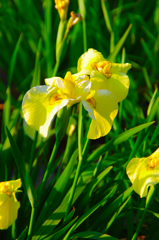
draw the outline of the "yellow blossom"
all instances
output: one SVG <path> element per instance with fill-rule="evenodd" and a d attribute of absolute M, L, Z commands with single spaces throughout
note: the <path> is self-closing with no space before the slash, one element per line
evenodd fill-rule
<path fill-rule="evenodd" d="M 82 102 L 83 106 L 87 111 L 92 120 L 88 133 L 87 137 L 91 139 L 95 139 L 105 135 L 110 131 L 113 121 L 117 114 L 118 110 L 117 102 L 113 94 L 107 90 L 98 90 L 96 91 L 91 89 L 91 83 L 88 76 L 83 74 L 78 76 L 72 75 L 68 71 L 64 79 L 56 77 L 45 79 L 46 86 L 40 86 L 34 87 L 28 91 L 25 95 L 23 99 L 22 108 L 24 118 L 28 125 L 29 125 L 34 129 L 38 131 L 45 138 L 48 134 L 48 129 L 51 123 L 53 118 L 58 111 L 65 106 L 69 107 L 77 103 Z"/>
<path fill-rule="evenodd" d="M 133 158 L 128 164 L 126 170 L 126 172 L 129 178 L 133 185 L 134 191 L 140 195 L 140 197 L 145 197 L 147 194 L 148 188 L 150 185 L 154 185 L 158 183 L 159 183 L 159 147 L 153 154 L 148 157 L 140 158 Z"/>
<path fill-rule="evenodd" d="M 58 10 L 60 18 L 62 21 L 67 19 L 67 14 L 69 2 L 69 0 L 55 0 L 55 8 Z"/>
<path fill-rule="evenodd" d="M 14 223 L 14 222 L 17 218 L 18 210 L 20 206 L 20 204 L 17 200 L 15 196 L 15 193 L 18 192 L 17 188 L 21 187 L 21 179 L 17 179 L 17 180 L 2 182 L 0 182 L 0 229 L 6 229 Z"/>
<path fill-rule="evenodd" d="M 128 91 L 130 83 L 129 78 L 126 74 L 129 69 L 131 68 L 131 64 L 128 63 L 122 64 L 113 63 L 105 59 L 101 53 L 96 50 L 92 49 L 90 49 L 80 57 L 78 61 L 78 65 L 77 68 L 79 73 L 88 74 L 90 75 L 90 80 L 92 83 L 92 89 L 98 90 L 99 89 L 105 89 L 111 92 L 115 97 L 117 101 L 118 102 L 119 102 L 126 98 Z"/>

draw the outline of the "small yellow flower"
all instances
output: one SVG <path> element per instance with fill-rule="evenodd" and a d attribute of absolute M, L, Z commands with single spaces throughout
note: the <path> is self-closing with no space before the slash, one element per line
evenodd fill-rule
<path fill-rule="evenodd" d="M 69 2 L 69 0 L 55 0 L 55 8 L 58 10 L 60 18 L 62 21 L 67 19 L 67 14 Z"/>
<path fill-rule="evenodd" d="M 68 71 L 64 79 L 57 77 L 50 78 L 45 80 L 46 86 L 40 86 L 34 87 L 28 91 L 25 95 L 23 99 L 22 108 L 24 118 L 28 125 L 29 125 L 34 129 L 38 131 L 45 138 L 48 134 L 48 130 L 53 118 L 57 112 L 62 108 L 67 105 L 69 107 L 77 103 L 82 102 L 83 106 L 87 111 L 92 120 L 88 133 L 87 137 L 91 139 L 95 139 L 106 135 L 110 131 L 113 121 L 117 114 L 118 110 L 118 106 L 115 98 L 113 94 L 107 90 L 98 90 L 96 91 L 91 89 L 91 83 L 88 76 L 83 74 L 78 76 L 72 75 Z"/>
<path fill-rule="evenodd" d="M 140 197 L 145 197 L 147 194 L 148 188 L 150 185 L 154 185 L 158 183 L 159 183 L 159 147 L 153 154 L 148 157 L 140 158 L 133 158 L 128 164 L 126 170 L 126 172 L 129 178 L 133 185 L 134 191 L 140 195 Z"/>
<path fill-rule="evenodd" d="M 128 91 L 130 83 L 129 78 L 126 74 L 129 69 L 131 68 L 131 64 L 128 63 L 122 64 L 113 63 L 106 60 L 101 53 L 96 50 L 92 49 L 90 49 L 79 58 L 78 63 L 77 69 L 79 73 L 88 74 L 91 76 L 90 80 L 92 83 L 92 89 L 98 90 L 99 89 L 105 89 L 111 92 L 115 97 L 117 101 L 118 102 L 119 102 L 125 99 L 128 93 Z"/>
<path fill-rule="evenodd" d="M 20 204 L 17 200 L 15 196 L 15 193 L 18 192 L 17 188 L 21 187 L 21 179 L 17 179 L 17 180 L 2 182 L 0 182 L 0 229 L 6 229 L 14 223 L 14 222 L 17 218 L 18 210 L 20 206 Z"/>

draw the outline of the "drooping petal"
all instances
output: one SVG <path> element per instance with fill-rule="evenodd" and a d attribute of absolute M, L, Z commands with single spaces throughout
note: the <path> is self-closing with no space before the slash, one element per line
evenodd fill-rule
<path fill-rule="evenodd" d="M 133 185 L 134 191 L 139 194 L 141 198 L 146 196 L 147 194 L 148 188 L 150 185 L 154 185 L 158 183 L 159 181 L 159 167 L 152 168 L 150 167 L 149 166 L 151 160 L 148 156 L 147 158 L 133 158 L 128 164 L 126 170 L 126 172 Z"/>
<path fill-rule="evenodd" d="M 127 75 L 123 73 L 119 73 L 117 74 L 112 74 L 111 78 L 109 79 L 108 80 L 108 91 L 112 92 L 115 97 L 117 101 L 118 102 L 119 102 L 125 99 L 128 93 L 130 83 L 129 79 Z"/>
<path fill-rule="evenodd" d="M 62 99 L 58 101 L 57 101 L 52 105 L 47 107 L 46 119 L 45 123 L 41 126 L 40 125 L 39 132 L 43 137 L 47 137 L 49 128 L 54 116 L 55 116 L 56 113 L 62 108 L 68 104 L 69 100 L 67 99 Z"/>
<path fill-rule="evenodd" d="M 92 63 L 97 62 L 103 61 L 105 60 L 102 54 L 96 50 L 92 49 L 88 49 L 88 51 L 86 53 L 82 54 L 80 58 L 78 59 L 77 68 L 78 72 L 79 72 L 84 69 L 86 69 L 92 71 L 93 69 L 91 65 Z"/>
<path fill-rule="evenodd" d="M 88 111 L 89 115 L 92 119 L 92 121 L 89 128 L 88 135 L 87 137 L 91 139 L 96 139 L 106 135 L 110 130 L 114 119 L 116 117 L 118 110 L 118 106 L 115 98 L 113 94 L 110 92 L 106 90 L 97 90 L 93 96 L 94 102 L 92 100 L 92 103 L 88 101 L 82 100 L 82 102 L 86 110 Z"/>
<path fill-rule="evenodd" d="M 61 109 L 63 107 L 69 102 L 67 101 L 69 100 L 60 98 L 60 97 L 57 92 L 57 88 L 53 88 L 46 86 L 38 86 L 29 90 L 25 95 L 23 99 L 22 107 L 24 119 L 26 120 L 27 124 L 31 126 L 34 129 L 38 131 L 43 137 L 47 137 L 48 133 L 48 130 L 52 120 L 57 111 Z"/>
<path fill-rule="evenodd" d="M 6 229 L 14 223 L 14 222 L 17 218 L 18 210 L 20 206 L 20 204 L 16 199 L 13 193 L 11 196 L 10 196 L 4 193 L 0 193 L 0 229 Z"/>
<path fill-rule="evenodd" d="M 0 229 L 6 229 L 13 224 L 17 217 L 19 206 L 20 208 L 20 204 L 17 200 L 15 196 L 15 193 L 20 186 L 21 188 L 21 179 L 11 181 L 3 182 L 0 183 Z"/>

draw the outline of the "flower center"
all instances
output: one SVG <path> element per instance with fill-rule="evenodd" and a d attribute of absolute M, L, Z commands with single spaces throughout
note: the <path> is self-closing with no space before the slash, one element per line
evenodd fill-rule
<path fill-rule="evenodd" d="M 56 104 L 54 103 L 62 99 L 60 95 L 61 94 L 53 94 L 49 99 L 49 105 L 51 105 Z"/>
<path fill-rule="evenodd" d="M 1 193 L 4 193 L 8 195 L 9 196 L 13 195 L 11 194 L 13 193 L 9 191 L 9 186 L 7 186 L 7 183 L 1 183 L 0 190 Z"/>
<path fill-rule="evenodd" d="M 96 108 L 96 102 L 94 98 L 93 97 L 89 99 L 87 99 L 87 102 L 94 108 Z"/>
<path fill-rule="evenodd" d="M 149 160 L 150 158 L 150 162 L 148 164 L 147 169 L 149 170 L 153 170 L 154 168 L 159 166 L 159 158 L 151 158 L 150 156 Z"/>
<path fill-rule="evenodd" d="M 102 62 L 98 62 L 100 63 L 96 62 L 92 63 L 91 66 L 92 66 L 94 70 L 98 71 L 104 75 L 104 77 L 105 75 L 107 79 L 111 77 L 112 73 L 111 74 L 110 70 L 112 66 L 112 63 L 108 61 L 104 61 Z"/>

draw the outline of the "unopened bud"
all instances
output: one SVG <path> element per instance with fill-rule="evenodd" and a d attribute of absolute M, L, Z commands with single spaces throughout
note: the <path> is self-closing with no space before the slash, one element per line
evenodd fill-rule
<path fill-rule="evenodd" d="M 69 0 L 55 0 L 55 8 L 58 10 L 59 14 L 61 20 L 63 21 L 67 19 L 67 14 L 69 2 Z"/>
<path fill-rule="evenodd" d="M 78 23 L 81 19 L 82 21 L 82 17 L 80 13 L 77 13 L 76 15 L 76 13 L 72 11 L 70 14 L 71 17 L 70 18 L 68 23 L 68 27 L 67 27 L 69 31 L 76 23 Z"/>

